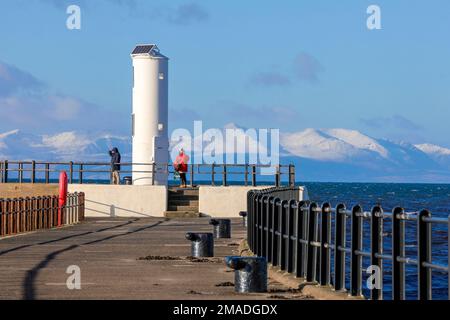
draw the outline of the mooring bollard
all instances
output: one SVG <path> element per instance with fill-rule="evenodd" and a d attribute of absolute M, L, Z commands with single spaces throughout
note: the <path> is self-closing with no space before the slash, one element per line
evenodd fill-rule
<path fill-rule="evenodd" d="M 192 242 L 191 251 L 192 257 L 214 257 L 214 239 L 212 233 L 196 233 L 190 232 L 186 234 L 186 239 Z"/>
<path fill-rule="evenodd" d="M 248 226 L 247 222 L 248 223 L 247 215 L 248 216 L 246 211 L 241 211 L 240 213 L 239 211 L 239 215 L 243 218 L 243 226 L 246 227 Z"/>
<path fill-rule="evenodd" d="M 267 292 L 267 260 L 263 257 L 246 257 L 230 256 L 225 259 L 227 266 L 235 270 L 235 291 L 239 293 L 248 293 Z"/>
<path fill-rule="evenodd" d="M 213 229 L 214 235 L 215 239 L 227 238 L 231 238 L 231 220 L 227 219 L 211 219 L 209 224 L 213 225 L 214 231 Z"/>

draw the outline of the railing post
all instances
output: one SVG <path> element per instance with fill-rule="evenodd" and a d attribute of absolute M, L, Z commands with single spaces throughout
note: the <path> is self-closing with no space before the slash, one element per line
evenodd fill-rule
<path fill-rule="evenodd" d="M 226 188 L 227 184 L 227 165 L 225 164 L 223 164 L 223 186 L 225 186 Z"/>
<path fill-rule="evenodd" d="M 23 163 L 21 162 L 20 161 L 18 165 L 19 177 L 19 183 L 22 184 L 23 182 Z"/>
<path fill-rule="evenodd" d="M 46 196 L 44 197 L 43 198 L 43 228 L 46 229 L 48 228 L 48 215 L 49 217 L 48 210 L 48 197 Z"/>
<path fill-rule="evenodd" d="M 26 227 L 26 231 L 28 232 L 32 230 L 31 219 L 31 198 L 27 197 L 26 199 L 25 197 L 25 213 Z"/>
<path fill-rule="evenodd" d="M 266 212 L 267 214 L 267 209 L 268 203 L 265 202 L 268 201 L 269 197 L 265 195 L 266 196 L 263 196 L 261 201 L 260 220 L 260 240 L 261 238 L 260 244 L 260 248 L 259 252 L 260 252 L 259 256 L 266 257 L 267 257 L 266 252 L 266 234 L 265 230 L 264 230 L 267 225 L 267 221 L 266 219 L 267 217 Z"/>
<path fill-rule="evenodd" d="M 307 220 L 306 222 L 307 217 L 304 213 L 304 206 L 309 206 L 309 204 L 306 200 L 297 202 L 298 209 L 297 213 L 296 230 L 296 272 L 296 277 L 300 278 L 305 276 L 305 262 L 304 257 L 306 256 L 305 251 L 305 245 L 300 241 L 307 240 L 305 237 L 306 226 Z"/>
<path fill-rule="evenodd" d="M 252 165 L 252 186 L 255 187 L 257 186 L 256 177 L 256 165 Z"/>
<path fill-rule="evenodd" d="M 271 215 L 272 215 L 274 203 L 274 197 L 270 196 L 267 201 L 268 201 L 265 214 L 266 216 L 265 218 L 267 229 L 265 233 L 266 234 L 265 238 L 266 242 L 264 245 L 265 245 L 265 251 L 267 259 L 268 262 L 272 262 L 272 233 L 271 231 L 273 227 L 273 223 Z"/>
<path fill-rule="evenodd" d="M 6 228 L 5 230 L 6 222 L 6 212 L 4 209 L 4 200 L 2 199 L 0 199 L 0 236 L 5 236 L 6 234 Z"/>
<path fill-rule="evenodd" d="M 312 282 L 316 281 L 316 274 L 317 252 L 317 248 L 314 244 L 317 240 L 317 215 L 315 211 L 317 207 L 317 203 L 310 203 L 309 207 L 307 229 L 306 235 L 308 240 L 307 249 L 307 259 L 306 278 L 307 282 Z"/>
<path fill-rule="evenodd" d="M 45 183 L 48 184 L 50 183 L 50 165 L 51 164 L 47 163 L 45 165 Z"/>
<path fill-rule="evenodd" d="M 247 194 L 247 240 L 250 248 L 253 252 L 252 243 L 252 229 L 250 224 L 251 222 L 251 217 L 253 213 L 254 203 L 254 193 L 253 191 L 249 191 Z"/>
<path fill-rule="evenodd" d="M 19 229 L 19 214 L 20 216 L 19 208 L 18 204 L 19 202 L 17 198 L 14 198 L 12 201 L 12 207 L 11 209 L 13 213 L 13 226 L 12 231 L 13 229 L 13 234 L 17 234 Z"/>
<path fill-rule="evenodd" d="M 392 300 L 405 300 L 405 266 L 403 262 L 398 261 L 399 257 L 405 257 L 405 222 L 400 217 L 404 212 L 403 208 L 398 207 L 393 209 L 392 214 L 392 219 L 393 223 L 392 230 Z"/>
<path fill-rule="evenodd" d="M 73 174 L 74 172 L 73 167 L 73 163 L 72 160 L 69 164 L 69 184 L 72 184 L 73 182 Z"/>
<path fill-rule="evenodd" d="M 295 166 L 291 164 L 289 166 L 289 186 L 291 187 L 295 187 Z"/>
<path fill-rule="evenodd" d="M 271 262 L 273 266 L 277 266 L 279 263 L 278 255 L 279 247 L 278 234 L 277 236 L 276 232 L 280 232 L 279 227 L 279 213 L 280 215 L 279 205 L 281 201 L 280 198 L 274 198 L 272 209 L 271 217 L 272 223 L 271 222 L 272 228 L 272 232 L 271 239 L 272 241 L 270 257 L 271 255 Z"/>
<path fill-rule="evenodd" d="M 251 217 L 248 222 L 248 226 L 251 226 L 251 235 L 252 251 L 256 253 L 255 247 L 257 230 L 256 227 L 258 204 L 259 194 L 255 193 L 253 197 L 253 205 Z"/>
<path fill-rule="evenodd" d="M 36 179 L 36 163 L 33 159 L 32 163 L 31 174 L 31 183 L 34 184 Z"/>
<path fill-rule="evenodd" d="M 334 286 L 336 291 L 345 291 L 345 252 L 341 248 L 345 247 L 346 237 L 346 216 L 345 212 L 346 208 L 344 204 L 340 204 L 336 207 L 335 230 L 335 255 L 334 253 L 335 261 L 335 265 L 334 269 L 335 277 Z"/>
<path fill-rule="evenodd" d="M 418 257 L 417 261 L 418 273 L 418 296 L 419 300 L 432 300 L 432 288 L 431 284 L 432 276 L 432 270 L 424 265 L 425 261 L 431 263 L 431 245 L 432 241 L 431 228 L 431 223 L 428 223 L 423 220 L 424 217 L 431 218 L 431 213 L 427 210 L 423 210 L 418 214 L 417 225 L 417 233 Z"/>
<path fill-rule="evenodd" d="M 4 166 L 3 168 L 4 172 L 3 177 L 4 183 L 8 183 L 8 166 L 9 168 L 8 160 L 5 160 L 4 162 Z"/>
<path fill-rule="evenodd" d="M 28 231 L 26 229 L 26 201 L 24 198 L 20 198 L 20 232 L 24 233 L 24 232 Z"/>
<path fill-rule="evenodd" d="M 193 187 L 194 187 L 194 168 L 195 170 L 194 164 L 189 165 L 191 166 L 191 181 L 190 186 Z"/>
<path fill-rule="evenodd" d="M 38 229 L 42 229 L 43 227 L 43 209 L 42 211 L 43 205 L 43 198 L 40 196 L 38 196 L 37 199 L 38 207 L 37 205 L 38 215 L 37 213 L 38 224 L 37 222 Z"/>
<path fill-rule="evenodd" d="M 326 286 L 330 285 L 330 272 L 331 268 L 330 261 L 330 254 L 331 230 L 331 207 L 329 203 L 325 203 L 322 205 L 321 222 L 321 245 L 320 264 L 321 262 L 320 271 L 320 286 Z"/>
<path fill-rule="evenodd" d="M 287 261 L 286 256 L 286 242 L 284 238 L 287 232 L 286 233 L 287 225 L 287 208 L 284 206 L 288 204 L 288 200 L 283 200 L 281 203 L 279 221 L 280 229 L 279 242 L 280 240 L 279 250 L 280 254 L 279 261 L 280 269 L 282 270 L 286 270 Z"/>
<path fill-rule="evenodd" d="M 280 167 L 278 164 L 275 168 L 276 172 L 275 173 L 275 185 L 276 187 L 280 187 L 281 180 L 281 176 Z"/>
<path fill-rule="evenodd" d="M 11 199 L 7 199 L 6 202 L 7 224 L 7 235 L 12 235 L 13 233 L 13 226 L 14 228 L 13 219 L 13 210 L 12 201 Z"/>
<path fill-rule="evenodd" d="M 257 201 L 255 219 L 255 238 L 254 249 L 255 247 L 254 253 L 259 256 L 261 255 L 261 250 L 260 252 L 261 244 L 260 246 L 261 238 L 260 228 L 262 221 L 261 223 L 262 201 L 262 195 L 258 195 L 256 198 Z"/>
<path fill-rule="evenodd" d="M 383 300 L 383 264 L 380 255 L 383 254 L 383 211 L 380 206 L 376 206 L 372 208 L 371 215 L 371 265 L 377 267 L 380 273 L 374 273 L 380 277 L 374 282 L 380 286 L 371 289 L 371 300 Z"/>
<path fill-rule="evenodd" d="M 288 203 L 287 216 L 287 233 L 288 235 L 286 252 L 287 258 L 287 272 L 290 273 L 294 271 L 294 264 L 297 259 L 295 258 L 296 251 L 294 251 L 295 246 L 294 245 L 296 240 L 291 240 L 294 235 L 294 224 L 295 210 L 294 205 L 295 207 L 296 201 L 291 199 Z"/>
<path fill-rule="evenodd" d="M 245 164 L 245 176 L 244 178 L 245 186 L 248 186 L 248 164 Z"/>
<path fill-rule="evenodd" d="M 83 172 L 84 166 L 85 165 L 81 164 L 79 166 L 79 184 L 83 184 Z"/>
<path fill-rule="evenodd" d="M 352 218 L 351 225 L 352 229 L 351 238 L 351 289 L 350 291 L 352 296 L 361 296 L 362 292 L 362 256 L 359 254 L 362 250 L 363 241 L 362 243 L 362 221 L 363 217 L 359 216 L 363 211 L 361 206 L 358 205 L 352 208 Z"/>
<path fill-rule="evenodd" d="M 33 231 L 37 230 L 37 206 L 38 206 L 36 197 L 32 197 L 31 200 L 31 230 Z"/>
<path fill-rule="evenodd" d="M 53 209 L 53 196 L 48 196 L 47 200 L 47 204 L 48 220 L 48 226 L 49 228 L 53 228 L 53 214 L 54 216 Z"/>

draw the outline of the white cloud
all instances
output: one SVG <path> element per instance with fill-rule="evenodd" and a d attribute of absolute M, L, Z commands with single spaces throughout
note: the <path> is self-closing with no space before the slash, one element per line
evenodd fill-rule
<path fill-rule="evenodd" d="M 15 129 L 17 130 L 11 130 L 11 131 L 0 134 L 0 149 L 6 149 L 7 147 L 7 145 L 3 140 L 10 136 L 15 135 L 19 133 L 19 130 Z"/>
<path fill-rule="evenodd" d="M 79 134 L 75 132 L 64 132 L 59 134 L 51 135 L 43 135 L 41 144 L 32 145 L 32 147 L 42 147 L 54 149 L 53 150 L 54 153 L 63 154 L 70 154 L 81 153 L 94 141 L 83 134 Z"/>

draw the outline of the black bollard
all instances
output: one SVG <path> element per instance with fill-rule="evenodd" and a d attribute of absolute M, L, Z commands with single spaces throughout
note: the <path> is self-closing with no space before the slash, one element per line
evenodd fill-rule
<path fill-rule="evenodd" d="M 227 238 L 231 238 L 231 220 L 227 219 L 211 219 L 209 224 L 213 225 L 214 231 L 213 229 L 214 235 L 215 239 Z"/>
<path fill-rule="evenodd" d="M 243 218 L 243 226 L 246 227 L 248 226 L 247 221 L 248 221 L 247 217 L 248 215 L 246 211 L 242 211 L 238 214 Z"/>
<path fill-rule="evenodd" d="M 244 257 L 230 256 L 225 259 L 227 266 L 235 270 L 235 291 L 239 293 L 256 293 L 267 292 L 268 281 L 267 278 L 267 260 L 263 257 Z"/>
<path fill-rule="evenodd" d="M 186 239 L 192 242 L 191 251 L 191 257 L 214 257 L 214 239 L 212 233 L 194 233 L 190 232 L 186 234 Z"/>

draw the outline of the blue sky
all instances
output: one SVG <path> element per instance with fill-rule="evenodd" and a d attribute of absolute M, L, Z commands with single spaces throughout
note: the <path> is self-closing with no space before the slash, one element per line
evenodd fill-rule
<path fill-rule="evenodd" d="M 129 134 L 131 105 L 131 60 L 129 55 L 136 43 L 157 43 L 163 53 L 170 57 L 170 102 L 171 128 L 183 127 L 192 128 L 192 120 L 203 120 L 206 127 L 221 127 L 230 121 L 245 127 L 262 127 L 279 128 L 283 131 L 297 131 L 310 127 L 355 129 L 376 137 L 419 143 L 434 143 L 450 148 L 448 120 L 450 116 L 450 2 L 446 0 L 418 1 L 405 0 L 297 1 L 233 1 L 63 0 L 0 0 L 0 74 L 7 75 L 0 79 L 0 108 L 10 113 L 20 109 L 0 124 L 0 132 L 18 128 L 28 132 L 47 133 L 69 130 L 92 132 L 102 130 L 117 134 Z M 78 4 L 82 11 L 82 30 L 66 29 L 66 9 L 69 4 Z M 382 30 L 367 30 L 367 7 L 374 3 L 381 7 Z"/>

